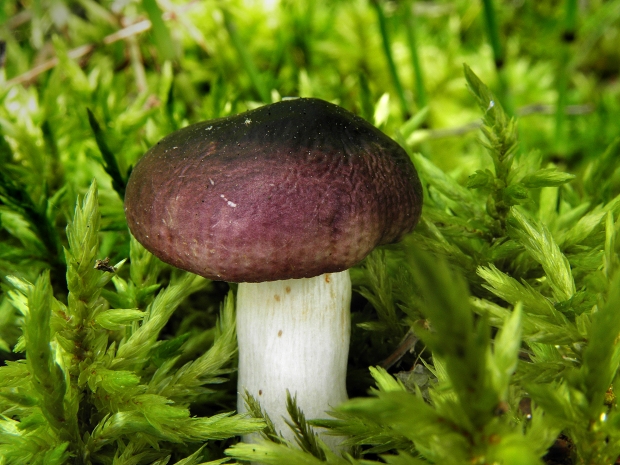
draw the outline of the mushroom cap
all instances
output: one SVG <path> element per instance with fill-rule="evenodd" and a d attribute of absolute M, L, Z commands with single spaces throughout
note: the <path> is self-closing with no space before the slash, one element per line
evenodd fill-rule
<path fill-rule="evenodd" d="M 211 279 L 235 282 L 257 282 L 309 277 L 345 270 L 358 263 L 377 245 L 395 242 L 413 229 L 421 214 L 422 190 L 416 170 L 405 151 L 395 142 L 363 119 L 336 105 L 317 99 L 303 98 L 279 102 L 237 115 L 191 125 L 167 136 L 145 154 L 133 169 L 126 188 L 125 209 L 129 228 L 138 241 L 164 262 Z"/>

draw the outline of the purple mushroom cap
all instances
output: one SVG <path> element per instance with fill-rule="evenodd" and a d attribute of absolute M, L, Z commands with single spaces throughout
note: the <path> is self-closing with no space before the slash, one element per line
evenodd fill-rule
<path fill-rule="evenodd" d="M 235 282 L 257 282 L 309 277 L 345 270 L 358 263 L 377 245 L 395 242 L 414 228 L 420 216 L 422 204 L 422 188 L 416 171 L 406 152 L 395 142 L 363 119 L 336 105 L 317 99 L 302 98 L 275 103 L 238 115 L 195 124 L 168 135 L 143 156 L 133 170 L 126 189 L 125 208 L 129 228 L 139 242 L 165 262 L 211 279 Z"/>

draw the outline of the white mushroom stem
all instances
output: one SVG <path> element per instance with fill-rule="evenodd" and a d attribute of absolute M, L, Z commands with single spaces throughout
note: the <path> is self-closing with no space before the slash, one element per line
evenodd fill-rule
<path fill-rule="evenodd" d="M 285 418 L 290 420 L 286 408 L 286 391 L 297 396 L 297 402 L 307 419 L 329 418 L 325 412 L 347 400 L 345 381 L 350 337 L 350 313 L 351 283 L 348 271 L 308 278 L 258 283 L 239 283 L 237 298 L 237 332 L 239 348 L 238 409 L 241 413 L 247 410 L 243 398 L 246 389 L 254 396 L 273 421 L 276 428 L 288 439 L 293 439 L 292 432 L 285 422 Z M 341 440 L 326 436 L 322 438 L 333 450 Z"/>

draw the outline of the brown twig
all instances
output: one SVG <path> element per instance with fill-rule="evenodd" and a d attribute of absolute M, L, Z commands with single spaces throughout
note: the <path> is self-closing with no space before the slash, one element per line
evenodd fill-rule
<path fill-rule="evenodd" d="M 460 126 L 450 128 L 432 129 L 415 131 L 408 139 L 408 144 L 415 144 L 428 139 L 438 139 L 459 136 L 479 129 L 482 125 L 482 121 L 476 121 Z M 551 115 L 555 114 L 555 106 L 543 104 L 531 104 L 519 108 L 516 112 L 518 116 L 527 116 L 535 114 Z M 581 115 L 590 113 L 594 110 L 594 106 L 590 104 L 585 104 L 581 105 L 570 105 L 565 107 L 565 111 L 567 115 Z"/>
<path fill-rule="evenodd" d="M 68 52 L 69 58 L 77 60 L 91 53 L 97 46 L 104 45 L 108 45 L 135 36 L 151 29 L 152 25 L 150 20 L 143 19 L 135 23 L 130 24 L 115 32 L 103 38 L 100 44 L 87 44 L 73 49 Z M 41 74 L 57 66 L 59 62 L 58 57 L 54 57 L 34 67 L 28 71 L 11 79 L 6 82 L 6 86 L 11 86 L 19 84 L 30 83 Z M 184 5 L 184 7 L 173 11 L 164 12 L 162 16 L 163 20 L 169 20 L 178 18 L 178 14 L 184 12 L 197 3 L 197 0 L 193 0 Z M 26 21 L 30 18 L 25 16 L 21 19 Z"/>
<path fill-rule="evenodd" d="M 532 114 L 541 114 L 550 115 L 555 114 L 556 106 L 552 105 L 538 104 L 532 104 L 521 107 L 517 111 L 518 116 L 526 116 Z M 568 115 L 579 115 L 591 113 L 594 109 L 594 106 L 590 104 L 585 104 L 581 105 L 570 105 L 565 107 L 565 113 Z"/>
<path fill-rule="evenodd" d="M 413 332 L 412 330 L 409 330 L 403 339 L 398 346 L 391 355 L 380 364 L 382 368 L 388 369 L 396 363 L 406 355 L 406 353 L 412 351 L 419 339 Z"/>
<path fill-rule="evenodd" d="M 9 19 L 6 24 L 7 28 L 11 30 L 15 29 L 22 25 L 31 20 L 32 16 L 32 10 L 22 10 Z"/>
<path fill-rule="evenodd" d="M 19 84 L 30 83 L 41 74 L 57 66 L 59 62 L 58 57 L 54 57 L 34 67 L 28 71 L 11 79 L 6 82 L 7 87 Z M 102 45 L 108 45 L 113 43 L 141 33 L 151 28 L 151 22 L 148 20 L 142 20 L 107 36 L 102 41 Z M 88 44 L 73 49 L 68 52 L 69 59 L 79 59 L 91 53 L 95 48 L 97 44 Z"/>

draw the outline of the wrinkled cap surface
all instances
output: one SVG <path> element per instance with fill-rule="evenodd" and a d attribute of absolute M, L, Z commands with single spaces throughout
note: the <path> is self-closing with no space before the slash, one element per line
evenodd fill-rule
<path fill-rule="evenodd" d="M 131 174 L 126 190 L 125 209 L 130 230 L 139 242 L 165 262 L 211 279 L 235 282 L 256 282 L 308 277 L 345 270 L 361 261 L 375 246 L 394 242 L 413 229 L 421 214 L 422 189 L 415 169 L 407 154 L 399 145 L 367 122 L 338 106 L 318 99 L 295 99 L 272 104 L 238 115 L 192 125 L 168 135 L 142 157 Z"/>

